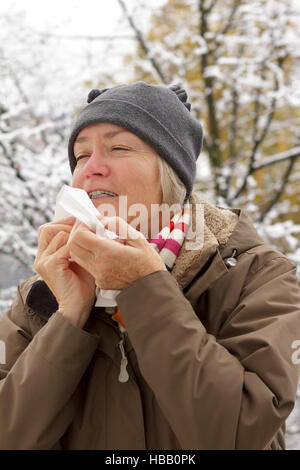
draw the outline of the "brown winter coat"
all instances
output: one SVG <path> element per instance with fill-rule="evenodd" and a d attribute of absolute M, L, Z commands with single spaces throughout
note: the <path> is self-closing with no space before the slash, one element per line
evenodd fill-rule
<path fill-rule="evenodd" d="M 47 320 L 29 310 L 26 299 L 36 277 L 24 282 L 19 289 L 19 295 L 8 312 L 0 320 L 0 339 L 6 343 L 6 364 L 0 364 L 0 449 L 280 449 L 285 448 L 284 423 L 294 406 L 299 370 L 292 360 L 292 342 L 300 338 L 300 296 L 294 265 L 283 254 L 264 243 L 243 211 L 221 209 L 201 200 L 205 208 L 204 247 L 199 250 L 186 250 L 183 245 L 172 272 L 160 271 L 137 280 L 118 295 L 117 301 L 128 332 L 125 344 L 130 379 L 124 383 L 118 381 L 121 355 L 119 347 L 120 335 L 117 325 L 102 308 L 94 308 L 84 329 L 76 328 L 57 311 Z M 237 266 L 227 267 L 226 260 L 236 248 Z M 201 202 L 193 196 L 192 202 Z"/>

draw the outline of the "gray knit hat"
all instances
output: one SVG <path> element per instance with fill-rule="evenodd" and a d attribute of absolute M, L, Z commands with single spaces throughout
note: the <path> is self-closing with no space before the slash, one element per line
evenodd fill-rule
<path fill-rule="evenodd" d="M 92 124 L 103 122 L 114 124 L 127 129 L 135 134 L 153 147 L 162 158 L 173 168 L 187 188 L 186 201 L 190 195 L 196 174 L 196 161 L 202 148 L 203 132 L 200 123 L 194 118 L 190 112 L 191 105 L 187 101 L 187 93 L 177 85 L 169 87 L 158 85 L 150 85 L 141 81 L 128 85 L 120 85 L 109 89 L 93 90 L 88 95 L 88 104 L 78 115 L 70 135 L 68 147 L 70 166 L 73 174 L 76 163 L 74 152 L 74 144 L 77 136 L 82 129 Z"/>

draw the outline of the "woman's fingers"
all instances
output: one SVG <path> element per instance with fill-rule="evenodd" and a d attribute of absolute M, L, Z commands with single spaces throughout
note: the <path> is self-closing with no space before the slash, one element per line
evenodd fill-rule
<path fill-rule="evenodd" d="M 69 234 L 71 232 L 73 224 L 50 223 L 49 224 L 45 224 L 39 227 L 38 232 L 38 251 L 39 251 L 43 252 L 47 247 L 53 238 L 60 232 L 64 232 Z M 75 218 L 74 221 L 75 223 Z"/>
<path fill-rule="evenodd" d="M 37 273 L 38 273 L 42 276 L 44 280 L 47 278 L 51 285 L 54 279 L 56 283 L 57 272 L 58 266 L 68 266 L 68 260 L 70 256 L 69 251 L 69 247 L 67 246 L 68 234 L 65 232 L 59 232 L 51 241 L 45 250 L 41 252 L 38 252 L 34 263 L 34 267 Z"/>
<path fill-rule="evenodd" d="M 70 247 L 70 255 L 73 260 L 89 272 L 95 277 L 98 271 L 100 265 L 103 266 L 109 266 L 112 256 L 120 257 L 123 252 L 119 250 L 124 250 L 124 247 L 121 248 L 120 244 L 115 241 L 97 236 L 86 226 L 84 224 L 80 224 L 77 228 L 68 246 Z"/>
<path fill-rule="evenodd" d="M 115 233 L 119 239 L 128 241 L 141 240 L 141 239 L 146 240 L 146 239 L 142 233 L 136 230 L 123 219 L 120 217 L 114 216 L 116 217 L 103 217 L 99 218 L 100 222 L 103 224 L 104 228 L 110 231 Z"/>
<path fill-rule="evenodd" d="M 69 217 L 67 218 L 61 219 L 50 223 L 49 225 L 54 225 L 58 224 L 63 225 L 73 225 L 75 223 L 76 219 L 73 217 Z"/>
<path fill-rule="evenodd" d="M 47 256 L 57 252 L 62 247 L 66 245 L 69 237 L 69 233 L 65 231 L 60 231 L 54 236 L 44 251 L 44 255 Z"/>

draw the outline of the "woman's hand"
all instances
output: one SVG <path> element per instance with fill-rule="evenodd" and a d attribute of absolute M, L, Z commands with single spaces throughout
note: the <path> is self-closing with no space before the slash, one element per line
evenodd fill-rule
<path fill-rule="evenodd" d="M 44 224 L 39 228 L 38 237 L 38 250 L 34 265 L 35 270 L 41 276 L 56 298 L 59 306 L 59 311 L 75 325 L 79 327 L 83 327 L 89 315 L 95 299 L 95 279 L 83 268 L 70 259 L 70 248 L 67 243 L 69 239 L 70 233 L 75 222 L 75 218 L 70 218 L 61 221 Z"/>
<path fill-rule="evenodd" d="M 166 270 L 165 265 L 160 257 L 142 234 L 129 225 L 121 217 L 104 217 L 100 219 L 106 229 L 114 225 L 113 231 L 118 235 L 127 233 L 126 237 L 117 241 L 98 237 L 82 223 L 77 227 L 70 242 L 70 254 L 73 260 L 92 275 L 95 280 L 98 287 L 102 289 L 113 290 L 121 290 L 127 287 L 136 280 L 149 274 L 161 270 Z"/>

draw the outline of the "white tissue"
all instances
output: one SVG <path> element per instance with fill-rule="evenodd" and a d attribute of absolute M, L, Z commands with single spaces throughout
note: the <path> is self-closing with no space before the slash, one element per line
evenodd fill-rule
<path fill-rule="evenodd" d="M 99 212 L 93 204 L 87 193 L 84 190 L 64 185 L 59 192 L 56 199 L 54 222 L 71 216 L 77 219 L 74 227 L 79 221 L 85 224 L 99 236 L 111 239 L 115 239 L 118 238 L 116 234 L 104 228 L 103 224 L 98 219 Z M 115 300 L 120 291 L 114 290 L 103 290 L 96 287 L 96 293 L 97 299 L 95 305 L 105 307 L 114 306 L 118 305 Z"/>

